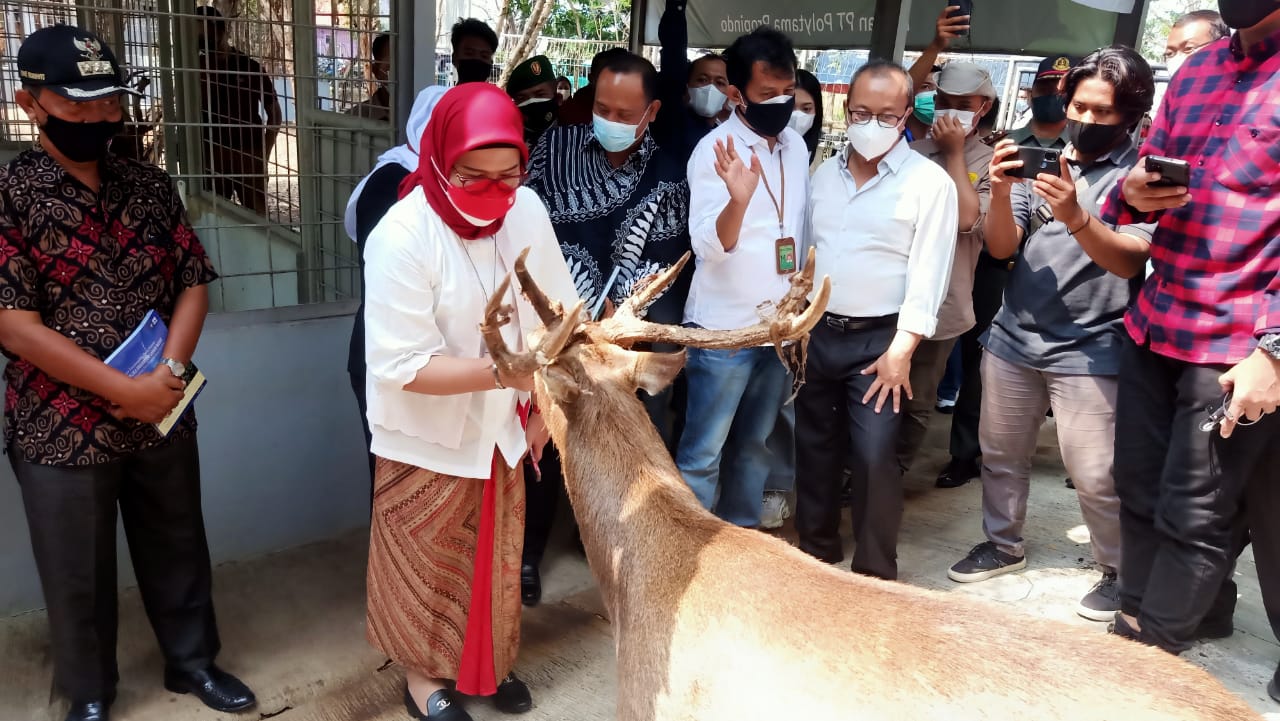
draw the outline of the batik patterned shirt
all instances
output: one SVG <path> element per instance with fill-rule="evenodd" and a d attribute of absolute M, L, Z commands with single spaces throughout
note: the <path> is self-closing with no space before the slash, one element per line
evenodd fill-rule
<path fill-rule="evenodd" d="M 128 337 L 152 308 L 169 324 L 178 299 L 183 290 L 212 282 L 218 277 L 191 226 L 169 175 L 156 167 L 110 156 L 101 165 L 101 187 L 97 193 L 77 181 L 43 150 L 32 150 L 18 156 L 0 171 L 0 309 L 38 312 L 45 326 L 65 336 L 94 358 L 104 359 Z M 6 350 L 5 444 L 8 451 L 24 462 L 57 466 L 102 464 L 166 442 L 151 424 L 110 416 L 110 401 L 59 380 Z M 194 413 L 189 410 L 170 433 L 169 439 L 191 438 L 195 431 Z"/>

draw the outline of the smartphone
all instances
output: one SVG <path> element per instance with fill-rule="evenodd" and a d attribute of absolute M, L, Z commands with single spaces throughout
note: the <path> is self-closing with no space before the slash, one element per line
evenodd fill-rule
<path fill-rule="evenodd" d="M 1148 183 L 1149 186 L 1164 187 L 1186 187 L 1190 185 L 1190 167 L 1188 162 L 1184 160 L 1158 156 L 1146 156 L 1145 161 L 1145 171 L 1150 172 L 1155 172 L 1161 175 L 1160 179 Z"/>
<path fill-rule="evenodd" d="M 970 16 L 969 24 L 972 25 L 973 4 L 973 0 L 944 0 L 945 6 L 959 6 L 958 9 L 949 13 L 948 17 L 965 16 Z M 968 29 L 957 34 L 962 37 L 966 37 L 970 34 Z"/>
<path fill-rule="evenodd" d="M 1010 170 L 1006 173 L 1011 176 L 1032 180 L 1040 173 L 1056 176 L 1060 176 L 1060 151 L 1056 149 L 1044 148 L 1037 146 L 1018 146 L 1018 158 L 1022 163 L 1022 167 Z"/>

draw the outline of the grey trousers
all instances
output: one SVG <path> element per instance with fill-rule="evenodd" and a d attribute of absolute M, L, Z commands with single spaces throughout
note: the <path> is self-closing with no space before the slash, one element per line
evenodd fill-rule
<path fill-rule="evenodd" d="M 911 359 L 910 382 L 913 398 L 903 403 L 903 416 L 897 442 L 897 459 L 903 473 L 909 470 L 924 441 L 935 407 L 938 387 L 945 373 L 947 361 L 958 339 L 952 338 L 940 340 L 922 340 Z"/>
<path fill-rule="evenodd" d="M 985 535 L 1003 552 L 1022 557 L 1025 553 L 1022 535 L 1030 486 L 1030 475 L 1038 434 L 1050 406 L 1054 410 L 1061 456 L 1076 488 L 1084 521 L 1090 532 L 1094 558 L 1108 573 L 1119 568 L 1121 546 L 1120 507 L 1113 476 L 1115 416 L 1118 385 L 1116 376 L 1066 375 L 1040 371 L 1008 362 L 989 352 L 984 354 L 982 365 L 983 394 L 979 435 L 982 453 L 983 519 Z"/>

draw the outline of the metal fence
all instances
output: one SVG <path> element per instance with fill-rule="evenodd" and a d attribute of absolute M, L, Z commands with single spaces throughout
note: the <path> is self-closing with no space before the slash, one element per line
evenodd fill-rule
<path fill-rule="evenodd" d="M 354 247 L 341 228 L 346 196 L 395 136 L 391 121 L 367 117 L 368 101 L 378 86 L 371 79 L 370 49 L 375 37 L 386 32 L 395 45 L 391 0 L 218 0 L 215 5 L 226 21 L 228 48 L 202 47 L 199 37 L 207 27 L 196 4 L 179 0 L 0 0 L 0 142 L 10 154 L 31 145 L 36 130 L 13 99 L 19 84 L 15 61 L 22 39 L 38 28 L 63 22 L 93 29 L 113 48 L 142 97 L 129 105 L 126 132 L 113 143 L 113 151 L 161 165 L 177 180 L 193 221 L 223 278 L 210 289 L 214 310 L 243 310 L 358 298 L 359 280 Z M 395 98 L 394 75 L 384 83 L 389 98 Z"/>

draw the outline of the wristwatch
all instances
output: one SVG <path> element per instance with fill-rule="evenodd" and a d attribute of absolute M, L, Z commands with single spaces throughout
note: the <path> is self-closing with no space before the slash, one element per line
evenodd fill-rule
<path fill-rule="evenodd" d="M 182 378 L 184 377 L 186 370 L 186 364 L 171 358 L 164 358 L 159 362 L 168 367 L 174 375 L 175 377 Z"/>
<path fill-rule="evenodd" d="M 1280 361 L 1280 333 L 1270 333 L 1262 336 L 1259 341 L 1258 347 L 1270 356 L 1274 361 Z"/>

